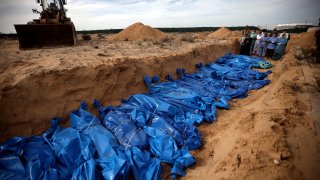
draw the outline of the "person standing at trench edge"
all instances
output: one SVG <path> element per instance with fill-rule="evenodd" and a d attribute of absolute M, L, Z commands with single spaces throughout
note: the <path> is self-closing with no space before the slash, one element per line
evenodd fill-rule
<path fill-rule="evenodd" d="M 267 47 L 266 56 L 271 59 L 272 59 L 274 55 L 274 51 L 276 47 L 278 41 L 277 34 L 275 33 L 273 33 L 271 37 L 268 38 L 269 43 L 268 43 Z"/>
<path fill-rule="evenodd" d="M 256 30 L 252 30 L 251 34 L 250 32 L 251 43 L 250 50 L 250 54 L 254 53 L 253 52 L 254 47 L 255 43 L 255 42 L 257 38 Z"/>
<path fill-rule="evenodd" d="M 274 60 L 278 60 L 281 59 L 281 58 L 283 55 L 285 51 L 286 46 L 288 41 L 286 37 L 285 38 L 285 33 L 281 33 L 281 37 L 278 38 L 277 45 L 275 49 L 275 53 L 273 58 Z"/>
<path fill-rule="evenodd" d="M 243 55 L 248 55 L 249 57 L 250 53 L 251 39 L 248 34 L 249 33 L 245 33 L 240 39 L 240 54 Z"/>
<path fill-rule="evenodd" d="M 256 39 L 254 45 L 252 53 L 254 55 L 259 55 L 260 47 L 260 40 L 263 36 L 262 32 L 260 31 L 259 30 L 256 36 Z"/>
<path fill-rule="evenodd" d="M 286 48 L 286 47 L 290 39 L 290 34 L 286 32 L 288 31 L 286 30 L 285 28 L 281 34 L 280 34 L 278 38 L 283 37 L 285 37 L 287 39 L 287 43 L 285 45 L 283 52 L 284 55 Z"/>
<path fill-rule="evenodd" d="M 244 29 L 242 31 L 242 35 L 249 34 L 250 32 L 249 26 L 247 24 Z"/>
<path fill-rule="evenodd" d="M 267 49 L 268 41 L 268 37 L 266 32 L 263 32 L 263 36 L 260 40 L 260 46 L 259 55 L 260 57 L 264 57 Z"/>

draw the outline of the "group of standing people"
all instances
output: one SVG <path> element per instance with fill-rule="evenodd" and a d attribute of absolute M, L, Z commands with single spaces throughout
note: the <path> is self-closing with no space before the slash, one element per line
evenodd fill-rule
<path fill-rule="evenodd" d="M 277 60 L 281 59 L 282 55 L 285 53 L 285 49 L 289 40 L 290 40 L 290 36 L 285 30 L 281 33 L 280 34 L 277 30 L 273 30 L 270 34 L 269 32 L 268 34 L 266 30 L 259 31 L 261 30 L 254 30 L 250 32 L 250 30 L 245 29 L 243 32 L 243 36 L 241 37 L 240 42 L 241 47 L 240 50 L 240 54 L 247 55 L 255 55 L 261 57 L 266 57 L 272 59 Z"/>

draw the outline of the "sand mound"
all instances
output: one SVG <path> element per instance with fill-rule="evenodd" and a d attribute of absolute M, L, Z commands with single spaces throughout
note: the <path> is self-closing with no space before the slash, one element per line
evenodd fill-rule
<path fill-rule="evenodd" d="M 231 31 L 228 29 L 224 27 L 221 28 L 213 32 L 208 35 L 209 38 L 224 38 L 229 36 L 234 33 L 231 32 L 233 31 Z"/>
<path fill-rule="evenodd" d="M 308 49 L 313 48 L 316 44 L 315 32 L 303 32 L 305 33 L 297 34 L 291 34 L 291 37 L 288 43 L 288 47 L 291 48 L 298 46 L 304 49 Z"/>
<path fill-rule="evenodd" d="M 112 40 L 119 41 L 130 40 L 128 41 L 149 40 L 160 40 L 165 38 L 166 36 L 167 35 L 159 30 L 155 29 L 154 29 L 151 27 L 139 22 L 132 25 L 123 30 L 122 31 L 111 38 Z"/>
<path fill-rule="evenodd" d="M 238 30 L 234 31 L 232 31 L 232 35 L 234 36 L 241 37 L 242 35 L 242 31 Z"/>

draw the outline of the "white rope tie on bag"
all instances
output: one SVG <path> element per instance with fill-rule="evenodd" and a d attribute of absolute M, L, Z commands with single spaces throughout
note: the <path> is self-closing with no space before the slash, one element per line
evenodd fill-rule
<path fill-rule="evenodd" d="M 86 128 L 82 130 L 83 132 L 87 130 L 90 126 L 91 128 L 91 125 L 95 119 L 97 117 L 93 116 L 92 120 L 91 120 Z"/>
<path fill-rule="evenodd" d="M 122 121 L 115 129 L 114 127 L 114 131 L 118 131 L 119 127 L 124 123 L 126 122 L 124 121 Z M 131 116 L 130 119 L 131 121 Z"/>
<path fill-rule="evenodd" d="M 139 130 L 141 130 L 140 126 L 135 132 L 134 130 L 134 132 L 129 139 L 128 143 L 126 145 L 125 150 L 127 150 L 129 144 L 130 144 L 133 137 Z"/>

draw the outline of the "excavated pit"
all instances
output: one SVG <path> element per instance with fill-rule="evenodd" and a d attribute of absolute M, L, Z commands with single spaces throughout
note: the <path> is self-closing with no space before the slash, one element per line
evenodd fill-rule
<path fill-rule="evenodd" d="M 225 36 L 219 40 L 205 38 L 208 34 L 170 34 L 168 39 L 164 41 L 124 41 L 110 42 L 107 37 L 100 40 L 94 37 L 92 41 L 82 42 L 77 47 L 26 51 L 19 51 L 17 41 L 0 40 L 0 113 L 1 142 L 12 136 L 38 134 L 49 127 L 50 118 L 58 116 L 65 118 L 64 124 L 68 125 L 68 116 L 70 111 L 77 108 L 81 100 L 92 102 L 94 98 L 101 100 L 103 105 L 116 105 L 121 98 L 125 98 L 134 93 L 146 92 L 146 88 L 143 83 L 143 75 L 160 75 L 161 79 L 167 74 L 175 75 L 175 69 L 179 67 L 186 68 L 190 72 L 194 71 L 194 64 L 212 62 L 227 52 L 239 52 L 239 44 L 235 42 L 239 35 L 230 38 Z M 298 34 L 292 34 L 284 57 L 279 61 L 270 61 L 274 66 L 270 69 L 274 72 L 268 76 L 272 83 L 258 90 L 250 92 L 248 98 L 230 101 L 231 111 L 217 110 L 218 123 L 205 124 L 198 127 L 202 137 L 202 147 L 190 152 L 196 159 L 196 165 L 187 168 L 187 176 L 180 179 L 242 179 L 299 179 L 316 179 L 320 176 L 319 171 L 320 158 L 319 154 L 320 144 L 318 129 L 319 115 L 319 92 L 320 64 L 314 63 L 315 59 L 309 51 L 315 50 L 316 40 L 312 32 Z M 163 166 L 162 173 L 162 179 L 169 179 L 170 170 L 169 166 Z M 221 38 L 222 31 L 212 34 Z M 307 59 L 301 60 L 302 55 Z"/>
<path fill-rule="evenodd" d="M 114 59 L 94 54 L 93 58 L 88 50 L 84 55 L 79 48 L 95 47 L 94 43 L 83 42 L 83 44 L 73 49 L 69 47 L 70 52 L 62 48 L 60 49 L 47 50 L 28 51 L 21 51 L 13 52 L 8 58 L 6 63 L 2 63 L 5 68 L 1 72 L 0 80 L 1 82 L 0 118 L 1 122 L 1 142 L 10 137 L 20 135 L 26 136 L 39 134 L 50 127 L 50 119 L 56 117 L 62 117 L 64 120 L 63 124 L 67 125 L 69 113 L 78 107 L 80 102 L 84 100 L 89 103 L 96 99 L 101 101 L 102 105 L 114 105 L 118 104 L 120 99 L 126 98 L 131 95 L 137 93 L 146 93 L 147 89 L 143 81 L 143 76 L 147 75 L 151 76 L 155 75 L 159 75 L 162 81 L 167 74 L 175 75 L 176 68 L 184 68 L 189 72 L 195 72 L 195 64 L 200 62 L 205 63 L 213 62 L 218 58 L 228 52 L 239 52 L 239 45 L 234 41 L 220 43 L 208 43 L 205 45 L 195 45 L 182 52 L 177 52 L 166 55 L 156 55 L 152 54 L 141 57 L 130 56 L 118 57 Z M 13 50 L 17 43 L 6 43 L 7 50 Z M 65 62 L 63 61 L 69 58 L 77 58 L 76 62 L 71 61 Z M 1 54 L 7 53 L 3 49 Z M 24 60 L 23 56 L 30 57 Z M 20 59 L 18 62 L 11 59 Z M 62 53 L 66 53 L 65 58 Z M 58 55 L 53 56 L 54 52 Z"/>

